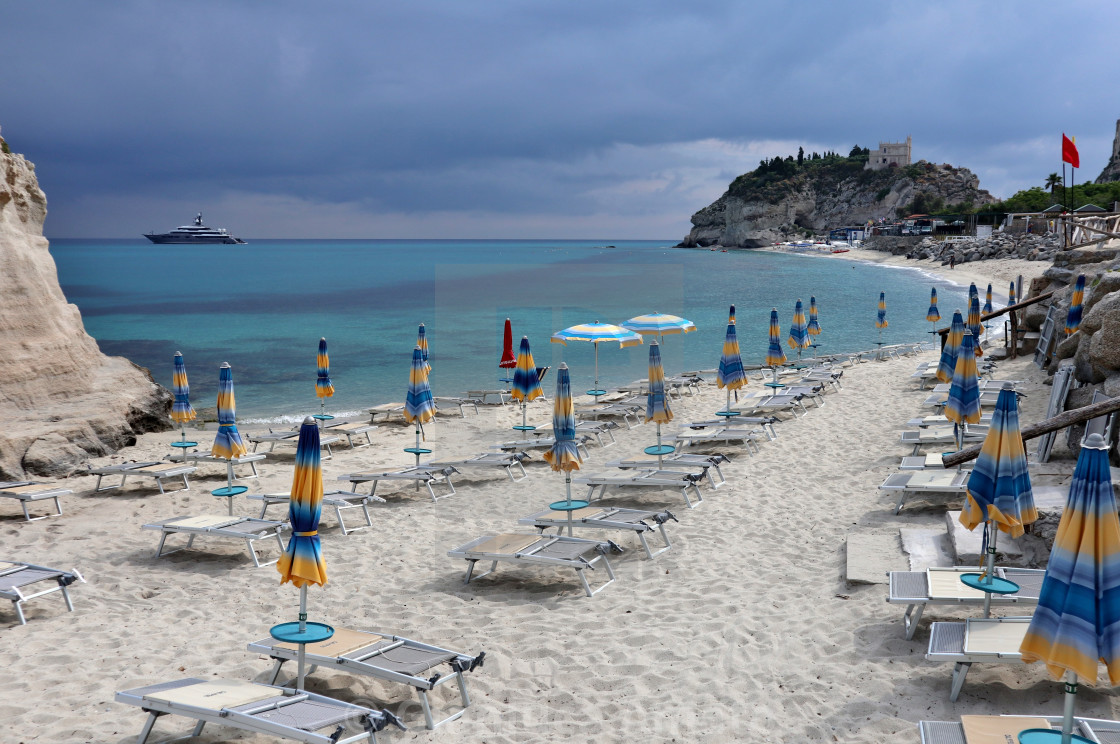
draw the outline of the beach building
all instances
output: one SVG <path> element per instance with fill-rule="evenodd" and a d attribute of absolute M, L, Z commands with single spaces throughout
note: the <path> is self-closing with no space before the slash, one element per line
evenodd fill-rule
<path fill-rule="evenodd" d="M 912 161 L 912 145 L 911 138 L 909 134 L 904 142 L 880 142 L 878 149 L 871 151 L 864 169 L 879 170 L 893 166 L 898 167 L 910 165 Z"/>

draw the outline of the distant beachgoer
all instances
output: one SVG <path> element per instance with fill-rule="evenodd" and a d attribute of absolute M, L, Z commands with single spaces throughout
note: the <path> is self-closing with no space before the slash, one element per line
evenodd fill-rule
<path fill-rule="evenodd" d="M 950 269 L 954 269 L 955 267 L 955 255 L 951 254 L 949 258 L 949 265 Z"/>
<path fill-rule="evenodd" d="M 1028 221 L 1027 228 L 1027 234 L 1032 234 L 1033 232 L 1033 225 L 1032 223 Z"/>

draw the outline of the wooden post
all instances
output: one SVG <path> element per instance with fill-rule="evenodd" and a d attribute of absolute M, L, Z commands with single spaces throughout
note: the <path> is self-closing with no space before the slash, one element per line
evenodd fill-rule
<path fill-rule="evenodd" d="M 1018 348 L 1019 344 L 1018 339 L 1018 320 L 1016 311 L 1009 312 L 1011 331 L 1010 329 L 1011 341 L 1009 355 L 1009 359 L 1016 359 L 1018 354 Z"/>

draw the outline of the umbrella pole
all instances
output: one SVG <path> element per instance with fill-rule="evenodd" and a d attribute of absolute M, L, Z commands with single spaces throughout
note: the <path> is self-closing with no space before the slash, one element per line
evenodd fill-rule
<path fill-rule="evenodd" d="M 1064 707 L 1062 729 L 1062 744 L 1071 744 L 1072 738 L 1073 719 L 1078 683 L 1078 678 L 1076 673 L 1072 672 L 1067 672 L 1067 680 L 1065 683 L 1065 692 Z"/>
<path fill-rule="evenodd" d="M 522 423 L 522 427 L 527 427 L 527 413 L 526 402 L 524 399 L 521 401 Z"/>
<path fill-rule="evenodd" d="M 661 446 L 662 443 L 661 436 L 660 422 L 656 422 L 657 443 L 658 457 L 658 468 L 662 470 L 663 464 L 663 458 Z"/>
<path fill-rule="evenodd" d="M 421 428 L 419 416 L 417 416 L 417 420 L 415 432 L 415 450 L 416 466 L 419 467 L 420 461 Z M 419 480 L 416 480 L 414 490 L 419 491 Z"/>
<path fill-rule="evenodd" d="M 568 533 L 569 538 L 573 536 L 573 523 L 571 505 L 571 478 L 570 471 L 565 471 L 565 477 L 567 501 L 567 508 Z"/>
<path fill-rule="evenodd" d="M 306 624 L 307 616 L 306 612 L 307 594 L 307 586 L 305 583 L 300 589 L 299 631 L 301 635 L 306 632 Z M 305 673 L 305 643 L 299 643 L 297 678 L 297 690 L 302 691 L 304 687 Z"/>
<path fill-rule="evenodd" d="M 998 535 L 998 529 L 996 529 L 994 521 L 989 520 L 987 524 L 989 531 L 985 574 L 986 578 L 986 583 L 992 583 L 993 577 L 996 548 L 996 539 Z M 990 617 L 991 601 L 992 596 L 990 592 L 985 592 L 984 603 L 984 618 Z"/>
<path fill-rule="evenodd" d="M 595 378 L 594 389 L 596 392 L 596 401 L 598 398 L 597 394 L 599 389 L 599 381 L 598 374 L 599 376 L 598 366 L 598 355 L 597 357 L 598 346 L 597 342 L 593 344 L 594 348 L 595 366 Z"/>

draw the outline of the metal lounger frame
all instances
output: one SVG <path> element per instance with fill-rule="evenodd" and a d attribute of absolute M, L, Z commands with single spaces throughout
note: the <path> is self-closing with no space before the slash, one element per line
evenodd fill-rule
<path fill-rule="evenodd" d="M 516 553 L 500 553 L 472 552 L 470 548 L 493 537 L 487 535 L 449 552 L 448 556 L 465 558 L 469 564 L 464 583 L 469 584 L 472 578 L 480 578 L 496 572 L 498 562 L 508 562 L 571 568 L 576 571 L 587 597 L 591 597 L 615 581 L 615 574 L 606 556 L 608 550 L 623 551 L 611 541 L 597 541 L 569 537 L 555 536 L 542 543 L 534 544 L 527 549 Z M 537 552 L 557 542 L 574 542 L 585 543 L 592 548 L 600 553 L 589 561 L 581 556 L 578 560 L 572 559 L 563 559 L 533 555 Z M 583 571 L 595 569 L 595 564 L 602 561 L 609 579 L 593 591 Z M 480 560 L 491 560 L 491 568 L 482 574 L 474 575 L 475 564 Z"/>
<path fill-rule="evenodd" d="M 152 472 L 138 471 L 139 468 L 163 463 L 157 462 L 147 462 L 116 466 L 110 466 L 103 468 L 91 468 L 91 474 L 96 474 L 98 478 L 94 491 L 100 492 L 123 487 L 128 476 L 135 475 L 151 477 L 155 478 L 161 494 L 166 494 L 163 483 L 164 479 L 170 478 L 181 477 L 184 485 L 184 490 L 189 490 L 189 483 L 187 475 L 196 471 L 198 467 L 186 465 L 160 473 Z M 122 477 L 119 484 L 102 487 L 102 480 L 105 475 L 114 475 L 119 473 Z"/>
<path fill-rule="evenodd" d="M 73 492 L 72 489 L 56 488 L 48 488 L 41 492 L 29 494 L 4 493 L 0 490 L 0 497 L 19 499 L 26 521 L 35 521 L 53 516 L 61 516 L 62 512 L 59 497 Z M 30 516 L 27 504 L 33 502 L 52 498 L 56 510 L 56 514 L 45 514 L 34 518 Z M 37 485 L 33 482 L 7 483 L 9 488 L 19 485 Z"/>
<path fill-rule="evenodd" d="M 932 471 L 919 471 L 909 470 L 891 474 L 879 487 L 879 490 L 890 491 L 898 491 L 899 496 L 894 513 L 898 515 L 903 507 L 907 494 L 941 493 L 955 496 L 964 494 L 967 489 L 970 471 L 945 470 L 954 474 L 954 484 L 947 486 L 939 485 L 917 486 L 910 486 L 909 482 L 914 475 L 920 472 L 928 473 Z"/>
<path fill-rule="evenodd" d="M 551 447 L 555 442 L 555 437 L 542 437 L 531 440 L 522 440 L 502 443 L 497 445 L 491 445 L 491 449 L 496 449 L 507 452 L 528 449 L 543 449 Z M 591 457 L 586 444 L 590 439 L 590 436 L 577 433 L 575 440 L 576 445 L 583 457 Z"/>
<path fill-rule="evenodd" d="M 752 455 L 761 450 L 753 437 L 761 430 L 750 430 L 731 427 L 714 427 L 702 429 L 690 434 L 686 431 L 682 431 L 676 434 L 674 439 L 686 447 L 697 445 L 716 444 L 724 444 L 735 441 L 742 441 L 748 453 Z"/>
<path fill-rule="evenodd" d="M 907 604 L 903 619 L 906 640 L 912 638 L 927 605 L 934 604 L 973 606 L 984 606 L 983 598 L 940 598 L 934 599 L 930 597 L 926 571 L 892 571 L 888 574 L 888 604 Z M 997 576 L 1011 580 L 1020 585 L 1021 589 L 1018 593 L 991 596 L 992 607 L 1020 604 L 1027 606 L 1036 604 L 1044 570 L 1003 567 L 996 567 Z M 979 570 L 974 567 L 958 567 L 961 572 L 975 572 Z"/>
<path fill-rule="evenodd" d="M 948 722 L 938 721 L 921 721 L 918 725 L 921 744 L 966 744 L 964 729 L 959 721 Z M 1113 744 L 1120 741 L 1120 721 L 1100 719 L 1092 719 L 1075 715 L 1073 733 L 1083 736 L 1092 741 Z M 1055 728 L 1060 731 L 1062 720 L 1062 716 L 1037 716 L 1045 719 Z"/>
<path fill-rule="evenodd" d="M 934 622 L 931 626 L 930 639 L 926 659 L 935 662 L 954 662 L 950 695 L 950 702 L 956 702 L 972 663 L 999 663 L 1022 662 L 1021 653 L 978 653 L 965 651 L 967 622 Z M 994 617 L 985 619 L 986 622 L 1007 622 L 1025 625 L 1029 623 L 1031 617 Z"/>
<path fill-rule="evenodd" d="M 670 520 L 679 521 L 669 510 L 642 510 L 619 508 L 611 508 L 606 515 L 598 518 L 585 518 L 573 519 L 572 526 L 596 529 L 630 530 L 636 533 L 647 556 L 651 560 L 672 548 L 671 541 L 665 530 L 665 523 Z M 550 510 L 517 520 L 519 524 L 534 526 L 543 534 L 550 528 L 556 528 L 559 535 L 568 525 L 567 517 L 547 517 L 542 515 L 555 513 Z M 654 530 L 644 519 L 649 519 L 655 522 L 665 545 L 653 553 L 647 540 L 646 533 Z M 637 521 L 622 521 L 610 518 L 620 514 L 644 514 L 649 516 Z"/>
<path fill-rule="evenodd" d="M 438 403 L 443 402 L 458 406 L 462 418 L 465 418 L 465 406 L 472 406 L 476 415 L 479 413 L 478 407 L 483 401 L 478 398 L 470 397 L 453 397 L 441 396 L 432 398 Z"/>
<path fill-rule="evenodd" d="M 329 491 L 324 493 L 322 504 L 334 508 L 342 534 L 346 536 L 351 532 L 373 527 L 371 516 L 368 510 L 369 501 L 386 502 L 383 498 L 370 494 L 361 494 L 343 491 Z M 290 503 L 290 497 L 285 494 L 249 494 L 249 499 L 262 501 L 262 507 L 259 518 L 264 520 L 269 506 Z M 366 524 L 364 525 L 347 527 L 342 515 L 342 510 L 361 508 Z"/>
<path fill-rule="evenodd" d="M 284 522 L 265 520 L 246 517 L 241 519 L 266 524 L 261 532 L 253 533 L 236 530 L 231 527 L 221 528 L 205 528 L 177 527 L 171 523 L 175 518 L 143 526 L 143 529 L 157 529 L 161 531 L 161 538 L 155 554 L 156 558 L 189 549 L 193 546 L 194 538 L 200 535 L 227 537 L 245 540 L 248 552 L 256 567 L 271 565 L 277 562 L 278 558 L 262 564 L 257 557 L 253 545 L 254 541 L 272 537 L 276 538 L 281 555 L 285 548 L 280 534 L 286 526 Z M 163 550 L 167 536 L 174 533 L 182 533 L 190 535 L 187 544 L 183 547 L 167 551 Z"/>
<path fill-rule="evenodd" d="M 435 461 L 423 464 L 423 467 L 441 468 L 446 467 L 485 467 L 490 466 L 503 468 L 512 482 L 520 482 L 528 476 L 523 464 L 523 460 L 528 459 L 528 454 L 520 452 L 512 453 L 482 453 L 474 457 L 462 460 L 448 461 Z M 520 477 L 515 476 L 512 471 L 514 464 L 518 467 L 521 473 Z"/>
<path fill-rule="evenodd" d="M 726 479 L 720 467 L 720 463 L 731 461 L 726 456 L 717 454 L 713 455 L 708 455 L 684 453 L 675 453 L 663 457 L 660 467 L 657 459 L 642 459 L 618 460 L 606 463 L 605 467 L 615 467 L 621 469 L 660 469 L 664 470 L 681 469 L 700 469 L 702 475 L 706 477 L 713 490 L 718 489 L 726 483 Z M 713 470 L 719 478 L 718 482 L 713 475 Z"/>
<path fill-rule="evenodd" d="M 313 673 L 318 667 L 339 669 L 352 674 L 359 674 L 411 686 L 416 692 L 420 702 L 427 729 L 431 730 L 461 717 L 471 703 L 464 676 L 464 671 L 472 671 L 482 664 L 486 652 L 480 652 L 478 656 L 472 656 L 387 633 L 369 632 L 391 642 L 390 645 L 371 650 L 361 649 L 339 656 L 328 656 L 306 651 L 305 658 L 310 665 L 308 674 Z M 401 646 L 440 653 L 454 654 L 455 658 L 443 663 L 450 664 L 453 674 L 437 674 L 427 679 L 380 666 L 369 660 Z M 448 683 L 456 680 L 462 708 L 439 721 L 435 720 L 428 693 L 438 686 Z M 277 646 L 271 638 L 248 644 L 248 651 L 267 655 L 276 662 L 269 684 L 276 684 L 284 662 L 298 660 L 298 650 Z"/>
<path fill-rule="evenodd" d="M 675 488 L 679 490 L 689 509 L 695 508 L 688 492 L 691 488 L 696 496 L 696 503 L 701 504 L 704 499 L 697 483 L 703 476 L 680 471 L 662 470 L 654 470 L 635 471 L 631 477 L 613 476 L 605 476 L 601 474 L 594 474 L 572 479 L 573 483 L 586 484 L 588 488 L 587 501 L 595 500 L 595 491 L 599 488 L 599 499 L 603 498 L 608 487 L 633 487 L 657 489 Z"/>
<path fill-rule="evenodd" d="M 470 390 L 466 391 L 469 398 L 478 399 L 481 403 L 485 405 L 486 401 L 489 396 L 497 396 L 499 400 L 498 405 L 504 406 L 507 402 L 511 400 L 511 390 L 492 390 Z"/>
<path fill-rule="evenodd" d="M 732 423 L 725 420 L 703 420 L 691 422 L 687 425 L 689 429 L 700 430 L 705 428 L 720 429 L 734 429 L 741 428 L 745 425 L 761 427 L 759 431 L 766 434 L 769 441 L 776 441 L 777 435 L 774 425 L 782 420 L 774 416 L 734 416 Z"/>
<path fill-rule="evenodd" d="M 28 594 L 23 592 L 17 585 L 7 589 L 0 589 L 0 598 L 11 599 L 21 626 L 26 624 L 26 620 L 21 604 L 29 600 L 56 592 L 61 592 L 69 612 L 75 611 L 68 590 L 69 585 L 79 581 L 85 584 L 85 579 L 77 569 L 72 569 L 68 572 L 58 569 L 21 562 L 15 562 L 19 567 L 0 572 L 0 577 L 18 574 L 25 570 L 44 572 L 55 575 L 45 575 L 27 584 L 56 579 L 56 585 L 47 589 Z"/>
<path fill-rule="evenodd" d="M 379 480 L 412 480 L 425 485 L 433 502 L 457 494 L 450 476 L 459 472 L 453 466 L 437 467 L 421 465 L 406 468 L 396 471 L 387 471 L 376 473 L 355 473 L 338 477 L 338 480 L 350 481 L 352 488 L 356 488 L 360 483 L 371 482 L 370 496 L 374 496 Z M 449 493 L 437 497 L 433 488 L 433 483 L 445 483 L 449 489 Z"/>
<path fill-rule="evenodd" d="M 390 723 L 403 727 L 394 715 L 385 711 L 378 711 L 313 693 L 276 687 L 277 696 L 286 698 L 277 705 L 275 698 L 248 705 L 231 708 L 215 709 L 165 701 L 145 699 L 144 694 L 205 681 L 198 677 L 115 693 L 115 702 L 136 705 L 149 714 L 136 743 L 145 744 L 150 736 L 156 720 L 163 715 L 178 715 L 199 721 L 188 737 L 176 737 L 173 741 L 201 735 L 204 725 L 210 723 L 312 744 L 352 744 L 363 741 L 376 744 L 376 732 Z M 368 731 L 347 736 L 319 734 L 272 722 L 253 715 L 305 701 L 353 710 L 356 716 L 368 715 L 372 725 Z"/>
<path fill-rule="evenodd" d="M 271 432 L 267 434 L 247 435 L 253 446 L 252 452 L 256 453 L 259 444 L 266 441 L 270 443 L 269 452 L 273 452 L 276 444 L 288 444 L 297 445 L 299 433 L 297 429 L 289 432 Z M 330 445 L 338 442 L 342 439 L 336 435 L 323 433 L 320 437 L 320 448 L 325 449 L 327 454 L 325 459 L 333 459 L 333 453 Z"/>
<path fill-rule="evenodd" d="M 332 436 L 337 436 L 342 435 L 346 436 L 349 449 L 356 449 L 352 438 L 357 435 L 364 435 L 367 441 L 366 444 L 359 444 L 358 447 L 363 447 L 372 445 L 372 441 L 369 432 L 380 427 L 374 424 L 365 424 L 354 431 L 338 428 L 341 424 L 329 425 L 325 427 L 325 431 L 329 432 Z M 346 423 L 358 423 L 356 422 L 343 422 Z"/>

